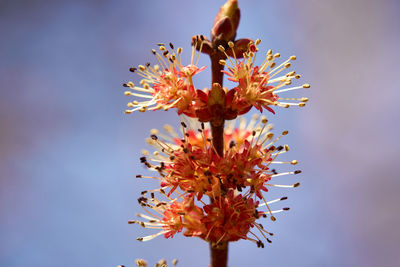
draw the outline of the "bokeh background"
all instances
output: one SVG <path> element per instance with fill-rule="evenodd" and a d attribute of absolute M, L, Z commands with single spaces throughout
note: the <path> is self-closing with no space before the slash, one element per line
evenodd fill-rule
<path fill-rule="evenodd" d="M 133 267 L 135 258 L 146 258 L 152 267 L 160 258 L 178 258 L 181 266 L 207 266 L 209 261 L 208 245 L 202 240 L 177 236 L 170 241 L 161 237 L 146 243 L 137 242 L 135 237 L 150 234 L 150 230 L 126 223 L 141 210 L 136 200 L 141 190 L 157 187 L 152 181 L 134 179 L 135 175 L 146 171 L 137 159 L 151 128 L 159 128 L 166 122 L 177 125 L 178 121 L 175 111 L 123 114 L 128 98 L 123 95 L 122 83 L 129 80 L 139 81 L 127 68 L 150 61 L 154 63 L 150 50 L 159 42 L 173 42 L 189 56 L 191 35 L 208 34 L 216 13 L 223 0 L 186 1 L 90 0 L 83 1 L 21 0 L 0 0 L 0 266 L 115 266 L 122 264 Z M 303 185 L 295 190 L 283 190 L 278 194 L 290 196 L 286 204 L 292 211 L 281 215 L 275 223 L 264 223 L 275 235 L 271 244 L 262 249 L 247 241 L 231 243 L 229 261 L 231 266 L 400 266 L 400 260 L 400 197 L 399 152 L 400 92 L 398 85 L 400 54 L 400 2 L 396 0 L 352 0 L 252 1 L 238 1 L 243 14 L 237 37 L 262 38 L 261 50 L 273 49 L 285 58 L 296 53 L 295 70 L 303 75 L 302 82 L 311 82 L 312 88 L 301 93 L 311 99 L 307 108 L 280 109 L 277 116 L 268 115 L 278 132 L 288 128 L 290 133 L 284 141 L 292 146 L 287 159 L 299 159 L 303 175 L 284 179 L 296 179 Z M 209 86 L 209 72 L 204 71 L 197 80 L 200 88 Z M 200 64 L 208 64 L 208 58 L 203 56 Z"/>

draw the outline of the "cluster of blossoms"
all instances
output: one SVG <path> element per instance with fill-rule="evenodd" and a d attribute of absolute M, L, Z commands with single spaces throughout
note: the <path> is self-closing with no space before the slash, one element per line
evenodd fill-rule
<path fill-rule="evenodd" d="M 163 44 L 159 44 L 159 52 L 153 49 L 152 52 L 159 63 L 152 67 L 150 63 L 129 69 L 143 78 L 137 87 L 133 82 L 123 84 L 132 90 L 125 91 L 125 95 L 149 99 L 141 102 L 136 100 L 128 103 L 127 114 L 137 110 L 141 111 L 176 108 L 179 114 L 184 114 L 193 118 L 197 118 L 204 123 L 210 121 L 214 115 L 212 107 L 214 102 L 219 102 L 222 107 L 218 111 L 223 119 L 230 120 L 248 112 L 253 107 L 262 112 L 263 108 L 274 113 L 273 106 L 289 107 L 294 106 L 304 107 L 309 98 L 286 98 L 278 96 L 279 93 L 310 87 L 309 83 L 290 87 L 293 79 L 299 79 L 300 75 L 293 71 L 281 74 L 285 70 L 291 66 L 290 62 L 297 58 L 293 56 L 278 65 L 274 61 L 281 56 L 270 49 L 261 65 L 254 65 L 260 39 L 253 42 L 247 39 L 238 43 L 228 42 L 229 49 L 225 49 L 221 44 L 218 48 L 229 60 L 220 59 L 219 63 L 227 67 L 227 71 L 221 71 L 229 76 L 228 80 L 233 82 L 237 85 L 229 90 L 223 86 L 217 100 L 210 89 L 195 89 L 192 77 L 206 68 L 197 66 L 199 55 L 196 56 L 196 47 L 201 54 L 204 42 L 209 41 L 201 35 L 193 40 L 191 63 L 183 66 L 181 59 L 182 48 L 175 49 L 170 42 L 169 49 Z M 245 52 L 240 52 L 244 44 L 248 47 Z"/>
<path fill-rule="evenodd" d="M 128 107 L 133 108 L 125 111 L 130 113 L 136 110 L 142 111 L 149 110 L 155 110 L 162 109 L 167 110 L 171 108 L 177 108 L 179 114 L 183 113 L 191 117 L 196 117 L 196 110 L 200 107 L 205 107 L 207 103 L 207 95 L 200 90 L 195 89 L 193 82 L 193 76 L 206 68 L 204 67 L 200 68 L 196 67 L 199 57 L 195 60 L 196 51 L 194 45 L 192 51 L 191 63 L 188 65 L 182 65 L 181 58 L 182 48 L 178 48 L 175 53 L 174 46 L 170 42 L 170 52 L 164 44 L 159 44 L 160 53 L 153 49 L 152 52 L 159 63 L 152 68 L 148 62 L 145 66 L 140 65 L 136 68 L 130 68 L 130 72 L 135 72 L 144 78 L 140 82 L 140 86 L 135 86 L 131 81 L 123 85 L 130 88 L 133 91 L 126 91 L 124 95 L 132 95 L 150 100 L 140 102 L 136 101 L 128 103 Z"/>
<path fill-rule="evenodd" d="M 211 33 L 211 41 L 201 35 L 192 38 L 192 50 L 190 64 L 182 63 L 182 48 L 175 49 L 171 42 L 167 45 L 160 43 L 158 50 L 151 50 L 158 64 L 154 65 L 148 63 L 129 70 L 142 77 L 138 85 L 130 82 L 122 84 L 128 88 L 124 95 L 140 98 L 128 103 L 126 113 L 175 108 L 181 117 L 182 134 L 178 134 L 171 126 L 165 126 L 164 131 L 152 130 L 147 142 L 155 151 L 144 151 L 140 160 L 150 170 L 157 173 L 152 175 L 136 175 L 137 178 L 156 179 L 160 187 L 143 192 L 138 201 L 145 211 L 137 216 L 142 220 L 132 220 L 128 223 L 138 224 L 145 228 L 158 229 L 157 233 L 138 238 L 139 241 L 147 241 L 161 235 L 169 239 L 181 231 L 185 236 L 198 237 L 210 243 L 212 267 L 226 266 L 228 242 L 242 239 L 252 241 L 259 247 L 264 247 L 263 239 L 269 241 L 273 234 L 265 229 L 259 219 L 268 218 L 274 222 L 277 214 L 290 208 L 272 208 L 275 203 L 288 199 L 284 197 L 270 200 L 267 196 L 271 187 L 294 188 L 300 184 L 275 183 L 277 177 L 300 174 L 300 170 L 278 172 L 273 166 L 279 164 L 297 165 L 297 160 L 278 161 L 276 157 L 290 150 L 288 145 L 279 145 L 282 137 L 289 133 L 285 130 L 278 136 L 274 135 L 266 117 L 253 116 L 249 124 L 240 116 L 246 114 L 254 107 L 260 112 L 267 110 L 275 115 L 275 106 L 287 108 L 291 106 L 304 107 L 309 98 L 281 97 L 287 92 L 310 87 L 309 83 L 291 86 L 301 76 L 294 71 L 288 71 L 297 56 L 293 56 L 279 63 L 280 54 L 268 50 L 261 64 L 256 64 L 256 56 L 259 52 L 260 40 L 235 39 L 240 16 L 237 0 L 227 0 L 217 14 Z M 210 88 L 197 89 L 192 78 L 206 68 L 198 66 L 200 53 L 210 55 L 212 82 Z M 223 87 L 224 73 L 233 84 L 232 88 Z M 241 122 L 235 127 L 235 119 Z"/>
<path fill-rule="evenodd" d="M 300 173 L 300 170 L 279 173 L 269 165 L 274 164 L 297 164 L 296 160 L 285 162 L 275 160 L 279 155 L 289 150 L 289 145 L 279 146 L 274 144 L 289 132 L 285 131 L 277 138 L 270 132 L 272 125 L 268 124 L 265 116 L 258 119 L 258 115 L 254 115 L 248 126 L 243 118 L 237 128 L 232 122 L 227 128 L 224 135 L 224 153 L 222 157 L 216 153 L 211 141 L 210 131 L 202 122 L 197 127 L 181 122 L 183 135 L 179 136 L 171 126 L 166 125 L 163 132 L 153 129 L 147 142 L 154 147 L 154 153 L 144 150 L 141 162 L 159 175 L 155 176 L 137 175 L 137 178 L 148 178 L 160 180 L 161 188 L 150 191 L 144 191 L 138 201 L 148 214 L 137 214 L 147 222 L 133 220 L 129 222 L 139 224 L 144 227 L 162 230 L 155 234 L 139 238 L 140 241 L 146 241 L 163 234 L 167 239 L 184 230 L 184 236 L 196 236 L 208 241 L 218 243 L 222 241 L 235 241 L 242 239 L 254 241 L 258 246 L 264 247 L 263 242 L 251 228 L 257 229 L 266 240 L 270 242 L 268 236 L 273 234 L 264 229 L 261 223 L 255 221 L 261 217 L 275 221 L 274 214 L 288 209 L 271 210 L 269 205 L 288 198 L 284 197 L 270 201 L 265 200 L 263 192 L 268 192 L 268 187 L 296 187 L 300 184 L 282 185 L 271 182 L 275 177 Z M 208 196 L 209 202 L 203 196 Z"/>

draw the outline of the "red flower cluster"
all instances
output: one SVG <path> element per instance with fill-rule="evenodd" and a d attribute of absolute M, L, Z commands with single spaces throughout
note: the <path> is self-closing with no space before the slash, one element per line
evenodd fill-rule
<path fill-rule="evenodd" d="M 285 131 L 277 138 L 269 131 L 272 127 L 264 117 L 258 122 L 255 115 L 247 127 L 243 120 L 238 127 L 229 126 L 225 134 L 224 156 L 219 156 L 213 148 L 208 129 L 201 123 L 196 131 L 182 122 L 183 138 L 180 138 L 170 126 L 164 127 L 169 135 L 153 130 L 148 142 L 157 150 L 150 156 L 150 152 L 144 151 L 145 156 L 140 159 L 148 168 L 158 172 L 161 177 L 137 175 L 138 178 L 152 178 L 160 180 L 161 189 L 142 193 L 145 195 L 150 193 L 151 199 L 143 196 L 139 199 L 139 203 L 146 209 L 153 209 L 159 215 L 152 217 L 145 215 L 139 215 L 150 222 L 131 221 L 146 227 L 163 229 L 159 233 L 139 239 L 145 241 L 163 233 L 166 239 L 185 229 L 184 236 L 197 236 L 205 240 L 214 242 L 229 241 L 236 241 L 240 239 L 252 240 L 259 246 L 263 246 L 261 240 L 249 230 L 254 227 L 260 231 L 262 235 L 269 234 L 256 220 L 262 216 L 275 220 L 273 213 L 285 210 L 271 211 L 268 204 L 278 201 L 266 202 L 262 192 L 267 192 L 269 186 L 286 187 L 298 187 L 298 183 L 291 185 L 279 185 L 269 183 L 272 178 L 280 175 L 301 173 L 300 171 L 277 173 L 275 169 L 271 169 L 270 165 L 274 163 L 287 163 L 296 165 L 298 161 L 282 162 L 275 161 L 276 157 L 288 150 L 288 145 L 275 147 L 274 143 L 288 133 Z M 161 193 L 167 201 L 161 201 L 154 197 L 155 192 Z M 203 201 L 204 194 L 208 196 L 210 200 L 208 204 Z M 257 238 L 248 237 L 248 232 Z M 265 206 L 265 212 L 258 209 Z"/>
<path fill-rule="evenodd" d="M 262 42 L 258 39 L 255 43 L 247 39 L 244 42 L 248 47 L 246 52 L 236 55 L 234 42 L 229 41 L 227 51 L 222 45 L 217 48 L 225 55 L 228 60 L 220 60 L 220 64 L 227 66 L 227 71 L 221 71 L 229 76 L 228 80 L 238 83 L 233 89 L 222 88 L 218 96 L 212 95 L 212 90 L 207 89 L 201 90 L 195 88 L 192 77 L 206 68 L 197 66 L 199 54 L 196 58 L 196 48 L 199 48 L 201 54 L 204 37 L 194 39 L 191 61 L 189 65 L 182 65 L 181 58 L 182 48 L 178 48 L 175 53 L 174 46 L 170 43 L 170 50 L 160 43 L 159 52 L 152 50 L 159 64 L 152 67 L 148 64 L 129 69 L 144 78 L 140 81 L 140 86 L 136 86 L 130 81 L 123 86 L 131 88 L 124 94 L 149 99 L 141 102 L 135 101 L 128 103 L 129 108 L 125 113 L 131 113 L 139 109 L 139 111 L 176 108 L 179 114 L 184 114 L 190 117 L 197 118 L 204 122 L 209 122 L 214 115 L 214 103 L 218 102 L 220 106 L 218 111 L 223 119 L 230 120 L 249 111 L 253 106 L 262 113 L 263 107 L 274 114 L 273 106 L 287 107 L 292 106 L 305 106 L 308 98 L 284 98 L 277 95 L 280 93 L 310 87 L 309 83 L 300 86 L 286 87 L 292 83 L 292 79 L 299 79 L 300 75 L 292 71 L 282 75 L 280 73 L 291 66 L 290 62 L 297 58 L 293 56 L 277 66 L 274 60 L 280 57 L 279 53 L 273 54 L 271 50 L 267 52 L 266 57 L 261 65 L 255 65 L 255 58 L 258 51 L 257 46 Z M 236 50 L 242 50 L 243 42 L 237 42 L 241 47 Z"/>

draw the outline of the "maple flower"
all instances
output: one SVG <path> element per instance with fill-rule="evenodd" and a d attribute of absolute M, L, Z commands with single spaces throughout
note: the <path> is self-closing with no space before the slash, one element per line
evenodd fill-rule
<path fill-rule="evenodd" d="M 203 108 L 207 103 L 207 93 L 196 89 L 193 83 L 192 77 L 206 68 L 197 66 L 201 49 L 196 58 L 196 52 L 197 42 L 200 42 L 200 47 L 202 46 L 203 38 L 198 38 L 192 47 L 192 54 L 190 64 L 184 65 L 181 60 L 182 48 L 178 48 L 175 53 L 174 46 L 170 43 L 170 50 L 163 44 L 159 44 L 159 53 L 154 48 L 152 52 L 159 64 L 153 66 L 149 63 L 144 65 L 140 65 L 136 68 L 130 68 L 130 71 L 136 73 L 143 78 L 140 82 L 140 86 L 135 85 L 133 82 L 123 83 L 124 87 L 130 88 L 131 90 L 125 91 L 125 95 L 148 99 L 140 102 L 136 100 L 128 103 L 126 113 L 131 113 L 137 110 L 141 111 L 162 109 L 167 110 L 171 108 L 177 108 L 179 114 L 183 113 L 194 118 L 196 109 Z"/>
<path fill-rule="evenodd" d="M 277 184 L 272 182 L 276 177 L 301 173 L 300 170 L 279 173 L 269 165 L 274 164 L 297 164 L 296 160 L 287 162 L 275 160 L 278 156 L 288 151 L 290 147 L 273 145 L 289 132 L 285 131 L 276 139 L 270 131 L 273 125 L 267 124 L 267 118 L 254 115 L 248 124 L 245 119 L 241 119 L 237 127 L 233 120 L 225 130 L 224 156 L 220 157 L 214 150 L 210 136 L 210 130 L 203 124 L 187 123 L 181 122 L 183 138 L 170 126 L 164 126 L 166 134 L 154 129 L 151 132 L 151 137 L 146 141 L 155 148 L 155 152 L 142 151 L 145 156 L 140 159 L 149 169 L 159 172 L 159 176 L 150 176 L 138 175 L 137 178 L 159 179 L 161 187 L 159 191 L 169 199 L 171 204 L 164 204 L 154 200 L 154 195 L 149 199 L 141 197 L 140 202 L 143 207 L 155 209 L 165 217 L 157 219 L 158 226 L 164 230 L 141 240 L 148 240 L 162 234 L 168 238 L 185 229 L 184 236 L 197 236 L 206 240 L 216 242 L 246 239 L 256 242 L 261 247 L 260 239 L 244 238 L 252 227 L 260 228 L 254 221 L 260 216 L 269 216 L 271 220 L 275 221 L 274 213 L 288 209 L 272 211 L 268 205 L 277 201 L 267 201 L 264 195 L 270 187 L 292 188 L 299 186 L 299 183 L 288 185 Z M 232 221 L 237 227 L 229 226 L 230 222 L 222 218 L 236 218 L 240 223 Z M 209 196 L 212 200 L 210 204 L 206 204 L 202 200 L 203 195 Z M 256 210 L 259 207 L 266 207 L 265 211 Z M 155 219 L 141 216 L 154 221 Z M 196 205 L 195 200 L 201 203 Z M 146 224 L 143 226 L 156 226 Z"/>
<path fill-rule="evenodd" d="M 161 133 L 157 130 L 152 130 L 151 138 L 147 140 L 156 150 L 148 160 L 150 153 L 144 150 L 146 155 L 140 159 L 147 167 L 158 172 L 162 178 L 152 177 L 161 180 L 161 187 L 170 188 L 169 195 L 178 188 L 186 192 L 196 192 L 199 200 L 204 195 L 212 197 L 219 196 L 229 189 L 236 189 L 240 191 L 248 187 L 248 194 L 255 194 L 257 198 L 262 198 L 262 192 L 268 191 L 266 184 L 272 178 L 279 175 L 300 173 L 300 171 L 288 172 L 278 174 L 275 169 L 270 168 L 270 164 L 282 163 L 297 164 L 296 160 L 288 162 L 276 162 L 277 157 L 289 150 L 289 145 L 279 146 L 274 145 L 280 138 L 289 132 L 285 131 L 276 139 L 270 131 L 273 125 L 268 125 L 265 116 L 256 123 L 258 117 L 256 114 L 245 128 L 245 120 L 241 120 L 239 127 L 229 126 L 225 134 L 224 156 L 220 157 L 214 150 L 208 129 L 203 124 L 196 130 L 188 128 L 186 124 L 182 123 L 183 138 L 180 138 L 170 125 L 164 128 L 169 132 L 170 136 Z M 149 162 L 161 163 L 156 165 Z M 255 130 L 250 130 L 255 125 Z M 294 184 L 289 186 L 298 186 Z"/>
<path fill-rule="evenodd" d="M 259 202 L 239 194 L 235 194 L 234 190 L 229 190 L 227 194 L 219 197 L 209 204 L 204 206 L 203 209 L 206 214 L 202 220 L 208 230 L 205 236 L 201 236 L 204 240 L 216 243 L 224 241 L 232 242 L 242 239 L 251 241 L 256 243 L 258 247 L 264 247 L 264 244 L 253 229 L 257 230 L 270 244 L 271 240 L 266 236 L 273 236 L 273 233 L 266 231 L 261 223 L 256 222 L 257 219 L 267 217 L 268 211 L 262 211 L 258 209 L 260 207 Z M 270 204 L 287 199 L 288 198 L 285 197 L 269 202 Z M 273 212 L 276 213 L 290 209 L 288 208 L 284 208 Z"/>
<path fill-rule="evenodd" d="M 186 236 L 197 236 L 202 234 L 205 230 L 204 226 L 200 223 L 202 218 L 203 213 L 201 209 L 194 205 L 193 198 L 190 194 L 184 197 L 180 196 L 174 199 L 167 196 L 163 190 L 159 189 L 160 190 L 154 190 L 150 192 L 150 199 L 144 196 L 148 192 L 146 191 L 142 192 L 143 196 L 137 200 L 140 204 L 149 215 L 143 214 L 137 214 L 137 216 L 147 220 L 146 222 L 134 220 L 129 221 L 130 224 L 138 224 L 145 228 L 160 229 L 158 233 L 143 237 L 136 238 L 140 241 L 148 241 L 160 235 L 164 235 L 165 238 L 172 238 L 176 233 L 180 232 L 185 228 L 186 230 L 184 234 Z M 167 197 L 168 201 L 161 201 L 155 197 L 154 191 L 159 192 L 166 197 Z"/>
<path fill-rule="evenodd" d="M 135 262 L 136 266 L 139 267 L 147 267 L 147 261 L 143 259 L 136 259 Z M 165 259 L 161 259 L 156 263 L 155 267 L 167 267 L 167 261 Z M 178 262 L 178 260 L 177 259 L 173 259 L 172 262 L 171 261 L 173 267 L 177 267 L 176 266 Z M 124 265 L 120 265 L 117 267 L 125 267 Z"/>
<path fill-rule="evenodd" d="M 240 61 L 235 53 L 234 42 L 228 42 L 229 50 L 225 51 L 225 47 L 219 46 L 219 50 L 225 54 L 228 60 L 220 60 L 220 64 L 226 66 L 227 70 L 221 71 L 228 75 L 228 80 L 235 82 L 237 86 L 227 92 L 226 99 L 226 105 L 231 113 L 235 112 L 240 115 L 248 112 L 253 106 L 261 112 L 263 108 L 273 113 L 275 113 L 271 106 L 278 106 L 285 107 L 294 106 L 304 107 L 309 98 L 286 98 L 278 96 L 278 94 L 294 90 L 305 88 L 309 88 L 310 84 L 304 84 L 300 86 L 286 87 L 292 84 L 292 79 L 298 79 L 302 77 L 293 70 L 282 75 L 281 72 L 291 67 L 290 61 L 296 60 L 296 56 L 292 56 L 288 59 L 277 66 L 274 60 L 280 57 L 279 53 L 273 54 L 272 50 L 268 51 L 264 60 L 259 66 L 254 64 L 259 45 L 261 41 L 258 38 L 255 43 L 249 43 L 247 52 L 242 55 L 243 59 Z M 227 55 L 233 56 L 233 60 Z"/>

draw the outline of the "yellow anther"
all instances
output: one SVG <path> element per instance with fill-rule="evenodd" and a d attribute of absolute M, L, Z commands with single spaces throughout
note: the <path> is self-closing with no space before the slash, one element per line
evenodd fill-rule
<path fill-rule="evenodd" d="M 297 165 L 298 163 L 298 161 L 296 160 L 292 160 L 291 163 L 293 165 Z"/>
<path fill-rule="evenodd" d="M 292 71 L 288 73 L 285 75 L 288 77 L 295 75 L 295 71 Z"/>
<path fill-rule="evenodd" d="M 305 88 L 310 88 L 310 84 L 303 84 L 302 87 Z"/>
<path fill-rule="evenodd" d="M 269 132 L 266 136 L 267 139 L 272 139 L 274 136 L 274 134 L 270 132 L 270 134 Z"/>
<path fill-rule="evenodd" d="M 294 55 L 293 54 L 290 58 L 290 60 L 296 60 L 297 57 Z"/>

